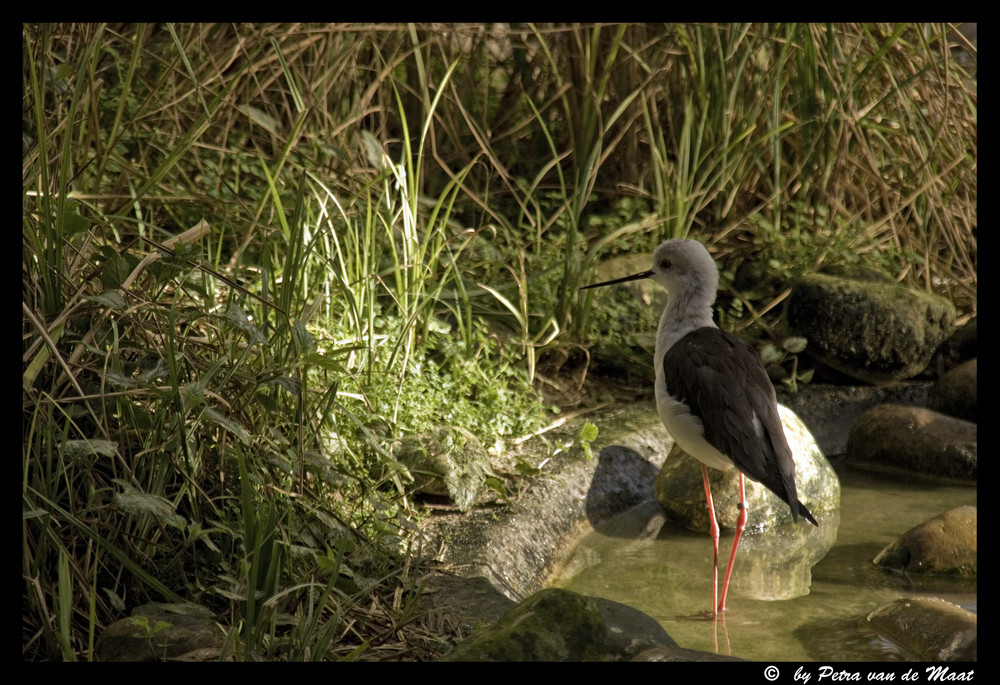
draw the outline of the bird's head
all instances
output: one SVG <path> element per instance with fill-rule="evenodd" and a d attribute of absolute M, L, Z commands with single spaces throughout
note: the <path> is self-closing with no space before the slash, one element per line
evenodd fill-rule
<path fill-rule="evenodd" d="M 581 289 L 591 288 L 647 278 L 651 278 L 670 292 L 674 294 L 700 292 L 710 293 L 713 298 L 718 285 L 718 272 L 715 262 L 703 244 L 695 240 L 677 239 L 670 239 L 661 243 L 654 251 L 650 270 L 608 281 L 592 284 Z"/>

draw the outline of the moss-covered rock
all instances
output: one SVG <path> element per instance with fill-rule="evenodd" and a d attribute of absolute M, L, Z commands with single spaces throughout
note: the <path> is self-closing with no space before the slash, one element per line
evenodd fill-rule
<path fill-rule="evenodd" d="M 799 280 L 793 287 L 787 303 L 786 319 L 790 334 L 808 339 L 807 354 L 841 373 L 871 383 L 885 383 L 912 377 L 925 369 L 937 349 L 951 334 L 956 315 L 955 307 L 943 298 L 900 285 L 876 271 L 862 271 L 811 274 Z"/>

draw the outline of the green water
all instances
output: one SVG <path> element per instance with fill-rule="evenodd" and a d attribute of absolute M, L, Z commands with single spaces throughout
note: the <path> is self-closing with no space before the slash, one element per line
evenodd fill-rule
<path fill-rule="evenodd" d="M 870 561 L 887 545 L 913 527 L 954 507 L 978 504 L 976 487 L 942 485 L 838 469 L 842 484 L 840 519 L 835 545 L 813 569 L 809 595 L 787 600 L 763 601 L 740 596 L 740 554 L 735 565 L 724 618 L 716 621 L 702 616 L 712 606 L 712 546 L 709 537 L 683 530 L 668 520 L 654 539 L 639 543 L 634 536 L 621 535 L 622 521 L 616 523 L 615 532 L 596 530 L 583 539 L 570 566 L 553 581 L 554 586 L 627 604 L 655 618 L 681 647 L 721 653 L 758 661 L 889 661 L 910 659 L 865 626 L 864 617 L 876 608 L 907 596 L 935 596 L 975 611 L 977 598 L 976 581 L 934 580 L 911 581 L 876 568 Z M 723 531 L 720 547 L 720 585 L 731 542 L 732 532 Z M 632 528 L 640 530 L 646 521 L 636 521 Z"/>

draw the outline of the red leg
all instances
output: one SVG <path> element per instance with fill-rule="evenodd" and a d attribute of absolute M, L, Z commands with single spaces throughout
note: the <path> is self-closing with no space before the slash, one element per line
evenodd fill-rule
<path fill-rule="evenodd" d="M 712 616 L 717 615 L 716 609 L 718 600 L 718 558 L 719 536 L 719 528 L 714 511 L 714 506 L 710 486 L 707 468 L 703 463 L 701 466 L 705 493 L 707 502 L 709 517 L 709 531 L 713 541 L 714 558 L 713 575 L 713 593 Z"/>
<path fill-rule="evenodd" d="M 742 471 L 739 475 L 740 502 L 739 500 L 740 513 L 738 518 L 730 556 L 723 586 L 722 596 L 718 606 L 718 612 L 724 612 L 726 599 L 731 575 L 738 545 L 745 527 L 748 518 L 746 497 L 745 496 L 745 481 Z"/>

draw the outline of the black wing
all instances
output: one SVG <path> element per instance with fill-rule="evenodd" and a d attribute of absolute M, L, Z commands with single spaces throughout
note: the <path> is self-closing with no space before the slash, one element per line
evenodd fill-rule
<path fill-rule="evenodd" d="M 795 522 L 800 514 L 814 525 L 818 525 L 811 513 L 797 498 L 794 463 L 779 416 L 774 389 L 755 350 L 737 337 L 713 327 L 702 327 L 685 335 L 663 355 L 664 376 L 669 394 L 687 405 L 703 423 L 706 441 L 726 456 L 748 477 L 764 485 L 789 505 Z M 759 424 L 753 420 L 756 414 Z"/>

